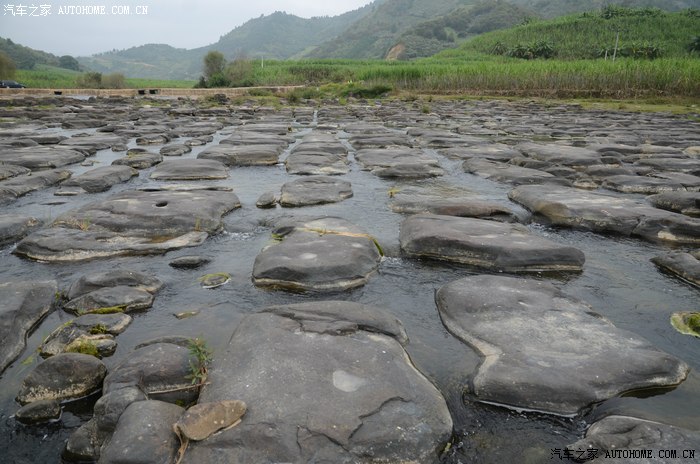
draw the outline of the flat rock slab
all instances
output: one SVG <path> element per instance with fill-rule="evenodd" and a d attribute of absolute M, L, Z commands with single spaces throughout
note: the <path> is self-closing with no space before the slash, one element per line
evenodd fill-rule
<path fill-rule="evenodd" d="M 512 190 L 509 194 L 510 199 L 524 206 L 535 214 L 537 218 L 550 224 L 590 230 L 598 232 L 606 232 L 639 237 L 649 240 L 682 244 L 700 244 L 700 219 L 692 218 L 679 214 L 661 210 L 628 198 L 585 191 L 578 189 L 555 186 L 521 186 Z"/>
<path fill-rule="evenodd" d="M 98 134 L 74 136 L 68 139 L 61 141 L 59 145 L 63 146 L 83 148 L 87 149 L 94 153 L 96 151 L 124 145 L 128 142 L 128 139 L 119 135 L 103 134 Z M 98 126 L 89 126 L 93 128 Z"/>
<path fill-rule="evenodd" d="M 58 289 L 55 280 L 45 282 L 26 283 L 18 282 L 6 282 L 0 283 L 0 330 L 0 373 L 21 354 L 26 345 L 26 337 L 29 331 L 33 328 L 53 309 Z"/>
<path fill-rule="evenodd" d="M 280 205 L 287 207 L 296 207 L 339 202 L 354 196 L 350 182 L 345 181 L 325 176 L 311 176 L 295 180 L 284 184 L 281 189 Z"/>
<path fill-rule="evenodd" d="M 16 242 L 41 225 L 41 222 L 37 219 L 33 217 L 11 214 L 0 214 L 0 246 L 4 246 Z"/>
<path fill-rule="evenodd" d="M 425 178 L 439 176 L 444 173 L 437 159 L 427 154 L 422 150 L 418 149 L 404 148 L 388 148 L 384 149 L 368 149 L 360 150 L 354 155 L 358 162 L 362 164 L 363 168 L 380 177 Z"/>
<path fill-rule="evenodd" d="M 226 350 L 216 356 L 210 369 L 209 382 L 200 395 L 200 402 L 214 402 L 235 398 L 248 404 L 248 411 L 240 424 L 197 443 L 191 443 L 182 463 L 223 462 L 433 462 L 452 434 L 452 422 L 442 395 L 412 364 L 402 345 L 407 339 L 399 321 L 381 309 L 350 302 L 328 301 L 273 307 L 244 318 L 234 333 Z"/>
<path fill-rule="evenodd" d="M 220 141 L 220 145 L 238 145 L 242 146 L 257 145 L 275 145 L 279 147 L 283 150 L 295 141 L 294 137 L 290 136 L 253 132 L 246 130 L 244 131 L 238 131 L 232 135 Z"/>
<path fill-rule="evenodd" d="M 82 276 L 72 283 L 68 291 L 67 295 L 70 300 L 89 293 L 106 288 L 121 286 L 126 286 L 136 288 L 154 294 L 162 288 L 163 284 L 159 279 L 153 276 L 132 270 L 124 269 L 114 269 L 106 271 L 96 272 L 88 274 Z"/>
<path fill-rule="evenodd" d="M 210 235 L 218 233 L 223 229 L 222 216 L 241 205 L 237 196 L 230 192 L 203 190 L 182 191 L 125 191 L 99 202 L 92 203 L 59 217 L 50 228 L 40 230 L 31 234 L 20 242 L 14 252 L 28 258 L 47 261 L 76 261 L 114 256 L 148 254 L 158 254 L 180 248 L 199 245 Z"/>
<path fill-rule="evenodd" d="M 0 205 L 9 203 L 24 195 L 56 185 L 70 178 L 72 174 L 70 170 L 57 169 L 53 170 L 43 171 L 21 175 L 0 181 Z"/>
<path fill-rule="evenodd" d="M 191 146 L 189 146 L 183 143 L 184 144 L 174 144 L 165 146 L 160 149 L 159 152 L 162 156 L 181 156 L 185 154 L 190 153 L 192 150 Z"/>
<path fill-rule="evenodd" d="M 460 198 L 445 198 L 437 196 L 400 194 L 396 194 L 390 202 L 390 207 L 392 211 L 403 214 L 413 214 L 428 213 L 440 215 L 489 219 L 504 222 L 517 222 L 518 218 L 510 208 L 494 201 L 466 197 Z"/>
<path fill-rule="evenodd" d="M 463 147 L 456 147 L 440 150 L 438 151 L 449 159 L 463 159 L 465 160 L 474 158 L 502 162 L 507 162 L 514 158 L 521 156 L 521 152 L 509 145 L 498 143 L 491 143 L 489 144 L 482 144 Z"/>
<path fill-rule="evenodd" d="M 465 172 L 474 174 L 480 177 L 497 182 L 516 185 L 531 184 L 558 183 L 564 182 L 552 174 L 544 171 L 483 159 L 473 158 L 464 162 L 462 167 Z"/>
<path fill-rule="evenodd" d="M 494 221 L 441 215 L 419 214 L 408 218 L 401 224 L 400 239 L 401 249 L 407 256 L 429 258 L 465 264 L 488 269 L 511 272 L 581 271 L 585 260 L 584 253 L 575 248 L 561 245 L 533 234 L 525 227 L 519 224 L 508 224 Z"/>
<path fill-rule="evenodd" d="M 687 191 L 686 187 L 681 183 L 674 180 L 660 178 L 656 177 L 629 175 L 617 175 L 608 177 L 603 180 L 602 187 L 611 190 L 626 193 L 655 194 L 664 192 L 681 191 Z"/>
<path fill-rule="evenodd" d="M 127 156 L 118 159 L 112 162 L 112 165 L 118 165 L 127 166 L 138 170 L 147 169 L 156 165 L 163 161 L 163 155 L 159 153 L 145 152 L 136 151 L 127 153 Z"/>
<path fill-rule="evenodd" d="M 670 252 L 653 258 L 652 262 L 665 271 L 686 281 L 695 285 L 700 286 L 700 261 L 696 257 L 689 253 L 677 252 Z"/>
<path fill-rule="evenodd" d="M 28 168 L 21 166 L 9 164 L 0 164 L 0 181 L 1 181 L 24 174 L 28 174 L 32 171 Z"/>
<path fill-rule="evenodd" d="M 197 159 L 214 160 L 220 162 L 229 167 L 238 166 L 268 166 L 277 164 L 282 150 L 281 145 L 252 145 L 248 146 L 228 145 L 224 144 L 219 146 L 211 147 L 198 154 Z"/>
<path fill-rule="evenodd" d="M 197 398 L 197 389 L 192 387 L 190 362 L 196 365 L 197 361 L 188 348 L 170 343 L 155 343 L 135 350 L 125 359 L 110 371 L 104 381 L 103 391 L 105 395 L 118 391 L 125 388 L 138 387 L 150 398 L 171 402 L 181 401 L 188 405 Z"/>
<path fill-rule="evenodd" d="M 79 353 L 62 353 L 45 360 L 35 367 L 23 381 L 17 399 L 22 405 L 42 400 L 49 400 L 66 401 L 84 397 L 100 390 L 107 371 L 106 367 L 100 360 L 93 356 Z"/>
<path fill-rule="evenodd" d="M 62 187 L 79 187 L 89 193 L 95 193 L 107 191 L 114 185 L 125 182 L 138 175 L 138 171 L 132 167 L 126 166 L 112 165 L 114 166 L 105 166 L 96 168 L 62 183 Z"/>
<path fill-rule="evenodd" d="M 654 206 L 658 208 L 679 213 L 693 217 L 700 217 L 700 192 L 666 192 L 648 197 L 647 201 Z"/>
<path fill-rule="evenodd" d="M 131 316 L 124 314 L 118 313 L 116 314 L 86 314 L 58 327 L 48 336 L 44 340 L 39 349 L 40 354 L 44 357 L 53 356 L 66 351 L 66 349 L 80 339 L 87 340 L 93 335 L 100 335 L 102 340 L 108 340 L 121 333 L 125 330 L 132 321 Z M 114 345 L 116 348 L 116 341 Z"/>
<path fill-rule="evenodd" d="M 362 229 L 346 220 L 338 218 L 323 218 L 306 221 L 297 221 L 282 224 L 273 230 L 273 237 L 279 241 L 263 249 L 256 258 L 253 270 L 253 282 L 258 286 L 295 290 L 332 291 L 345 290 L 364 285 L 378 267 L 381 260 L 381 254 L 376 245 L 375 240 Z"/>
<path fill-rule="evenodd" d="M 214 160 L 196 159 L 180 159 L 176 160 L 167 160 L 157 166 L 150 178 L 154 180 L 180 181 L 201 180 L 210 180 L 225 179 L 229 176 L 227 167 L 223 163 Z"/>
<path fill-rule="evenodd" d="M 642 166 L 648 166 L 658 170 L 667 171 L 676 171 L 691 174 L 696 176 L 700 176 L 700 159 L 696 158 L 646 158 L 638 161 L 634 164 Z"/>
<path fill-rule="evenodd" d="M 289 174 L 304 175 L 342 175 L 349 172 L 347 155 L 317 151 L 312 152 L 308 151 L 296 151 L 289 155 L 285 161 L 286 169 Z"/>
<path fill-rule="evenodd" d="M 583 167 L 602 163 L 600 162 L 600 153 L 589 148 L 578 147 L 556 144 L 542 144 L 528 142 L 517 145 L 517 149 L 527 156 L 533 159 L 546 162 L 550 164 L 555 164 L 572 167 Z"/>
<path fill-rule="evenodd" d="M 182 407 L 164 402 L 149 400 L 131 404 L 122 414 L 116 429 L 111 439 L 105 446 L 100 457 L 100 463 L 109 464 L 166 463 L 175 462 L 180 443 L 172 428 L 175 422 L 185 411 Z"/>
<path fill-rule="evenodd" d="M 442 321 L 449 331 L 476 350 L 484 359 L 470 378 L 469 391 L 480 401 L 496 403 L 516 408 L 536 410 L 561 415 L 574 415 L 589 405 L 632 390 L 675 385 L 683 381 L 690 370 L 685 363 L 661 351 L 633 333 L 617 328 L 587 305 L 566 295 L 551 284 L 535 280 L 483 275 L 464 278 L 444 286 L 436 293 L 436 301 Z"/>
<path fill-rule="evenodd" d="M 21 166 L 33 170 L 54 169 L 81 162 L 85 160 L 86 156 L 85 152 L 80 150 L 75 150 L 67 147 L 49 146 L 43 146 L 39 147 L 9 148 L 0 149 L 0 164 L 7 164 Z"/>
<path fill-rule="evenodd" d="M 645 464 L 670 464 L 679 462 L 683 457 L 682 450 L 694 451 L 694 458 L 697 459 L 697 454 L 700 449 L 700 433 L 665 424 L 627 416 L 611 415 L 595 423 L 588 429 L 584 438 L 566 447 L 575 457 L 582 450 L 597 450 L 596 453 L 584 453 L 585 456 L 592 455 L 596 458 L 586 461 L 596 464 L 609 462 L 630 464 L 634 463 Z M 661 454 L 660 450 L 676 450 L 677 455 L 672 457 L 671 453 Z M 693 461 L 691 455 L 686 455 L 688 462 Z M 651 457 L 647 454 L 651 450 Z"/>

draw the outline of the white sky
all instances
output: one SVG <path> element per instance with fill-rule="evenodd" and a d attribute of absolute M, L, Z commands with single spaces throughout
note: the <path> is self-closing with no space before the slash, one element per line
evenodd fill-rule
<path fill-rule="evenodd" d="M 0 0 L 0 37 L 8 38 L 19 44 L 58 55 L 85 56 L 114 49 L 123 49 L 150 43 L 161 43 L 180 48 L 196 48 L 216 42 L 223 35 L 250 19 L 280 11 L 306 18 L 314 16 L 333 16 L 356 9 L 371 2 L 371 0 L 240 0 L 90 0 Z M 89 15 L 59 14 L 59 9 L 68 6 L 104 6 L 105 15 L 93 14 Z M 119 6 L 129 6 L 130 15 L 112 14 L 112 9 L 117 14 Z"/>

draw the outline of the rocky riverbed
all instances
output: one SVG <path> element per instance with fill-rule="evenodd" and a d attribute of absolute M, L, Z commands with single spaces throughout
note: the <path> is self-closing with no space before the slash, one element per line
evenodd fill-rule
<path fill-rule="evenodd" d="M 329 101 L 265 106 L 258 101 L 202 101 L 172 98 L 24 98 L 0 100 L 0 447 L 4 462 L 349 462 L 544 462 L 604 459 L 606 451 L 623 449 L 692 450 L 700 457 L 700 342 L 697 338 L 700 272 L 700 124 L 689 118 L 658 113 L 587 110 L 575 105 L 496 101 Z"/>

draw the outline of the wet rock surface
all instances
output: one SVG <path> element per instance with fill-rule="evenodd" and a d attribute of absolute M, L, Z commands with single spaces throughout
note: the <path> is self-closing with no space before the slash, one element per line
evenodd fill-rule
<path fill-rule="evenodd" d="M 479 400 L 571 416 L 591 404 L 631 390 L 679 384 L 688 375 L 688 366 L 680 360 L 655 348 L 645 340 L 617 328 L 587 305 L 567 296 L 551 284 L 540 281 L 491 276 L 474 276 L 455 281 L 441 288 L 435 296 L 442 321 L 450 332 L 477 350 L 483 358 L 481 365 L 470 377 L 467 391 Z"/>
<path fill-rule="evenodd" d="M 26 337 L 29 331 L 37 325 L 54 307 L 57 289 L 57 283 L 53 281 L 32 283 L 16 282 L 6 282 L 0 283 L 0 300 L 2 304 L 0 308 L 0 337 L 3 341 L 0 345 L 0 373 L 21 354 L 26 345 Z"/>
<path fill-rule="evenodd" d="M 11 327 L 3 340 L 26 340 L 0 377 L 0 447 L 7 462 L 98 461 L 113 437 L 133 442 L 145 415 L 123 413 L 153 400 L 183 406 L 244 400 L 248 408 L 239 425 L 190 443 L 184 451 L 185 462 L 220 462 L 218 452 L 248 461 L 486 463 L 551 461 L 553 451 L 582 439 L 588 427 L 610 413 L 643 418 L 689 430 L 699 429 L 700 368 L 697 338 L 697 285 L 689 283 L 697 253 L 699 125 L 686 116 L 605 110 L 598 106 L 552 102 L 433 99 L 356 100 L 299 100 L 293 107 L 269 103 L 278 97 L 229 99 L 222 95 L 206 100 L 162 96 L 51 98 L 14 96 L 0 98 L 0 238 L 0 285 L 33 299 L 44 282 L 55 282 L 47 314 L 27 319 L 30 329 Z M 524 321 L 501 338 L 513 382 L 473 394 L 469 380 L 485 367 L 480 351 L 444 326 L 435 302 L 435 291 L 477 272 L 556 287 L 559 291 L 536 317 L 519 302 L 510 317 Z M 22 409 L 16 399 L 22 382 L 35 368 L 73 351 L 103 362 L 109 375 L 103 392 L 80 400 L 39 400 Z M 465 254 L 482 255 L 498 240 L 509 267 L 479 268 L 453 261 L 416 258 L 401 250 L 402 223 L 417 214 L 478 223 L 486 235 L 461 232 L 445 243 L 432 241 L 440 254 L 473 239 Z M 685 382 L 641 392 L 621 380 L 620 363 L 636 368 L 649 354 L 670 353 L 659 379 L 681 359 L 691 368 Z M 352 185 L 352 196 L 337 202 L 282 208 L 279 203 L 284 185 L 315 176 L 332 176 L 335 185 Z M 127 457 L 119 447 L 109 449 L 110 460 L 172 459 L 173 446 L 181 447 L 172 427 L 183 417 L 168 406 L 152 438 L 164 438 Z M 597 384 L 586 368 L 567 369 L 571 378 L 560 381 L 560 372 L 607 343 L 620 349 L 607 356 L 611 389 Z M 193 383 L 193 340 L 199 336 L 211 349 L 209 396 Z M 125 311 L 131 294 L 155 296 L 149 308 L 129 313 L 74 315 L 67 306 L 70 300 L 92 300 L 99 312 Z M 566 267 L 574 260 L 577 272 L 531 268 L 526 276 L 514 269 L 532 258 L 552 258 L 552 250 L 569 250 Z M 565 351 L 523 373 L 523 347 L 539 338 L 547 342 L 529 358 L 539 359 L 558 346 L 588 344 L 587 351 Z M 112 167 L 131 174 L 123 183 L 105 175 L 90 194 L 82 186 L 66 186 Z M 489 294 L 486 303 L 503 300 L 504 287 L 489 280 L 478 289 Z M 517 247 L 532 239 L 549 241 L 547 251 L 537 254 Z M 204 412 L 201 437 L 213 430 L 207 421 L 228 419 Z M 525 388 L 539 368 L 541 389 Z M 503 310 L 479 309 L 472 317 L 503 314 Z M 49 422 L 20 425 L 16 412 L 21 416 Z M 420 387 L 401 390 L 402 379 L 414 379 Z M 628 350 L 642 338 L 645 351 Z M 489 335 L 504 325 L 490 324 Z M 558 417 L 577 409 L 576 417 Z"/>
<path fill-rule="evenodd" d="M 337 218 L 328 218 L 280 224 L 273 232 L 275 239 L 280 241 L 263 249 L 256 259 L 253 270 L 253 280 L 256 285 L 292 290 L 337 291 L 364 285 L 372 273 L 376 271 L 382 258 L 373 238 L 362 229 L 345 220 Z"/>
<path fill-rule="evenodd" d="M 339 202 L 352 196 L 353 194 L 351 185 L 349 182 L 325 176 L 312 176 L 299 179 L 287 183 L 282 186 L 279 203 L 283 206 L 288 207 L 293 207 L 308 206 L 318 204 Z"/>
<path fill-rule="evenodd" d="M 518 224 L 509 224 L 479 219 L 427 214 L 419 214 L 408 218 L 401 225 L 400 237 L 401 249 L 408 257 L 422 257 L 448 261 L 499 271 L 516 272 L 576 271 L 582 270 L 585 259 L 584 253 L 573 247 L 562 246 L 545 238 L 534 235 L 526 228 Z"/>
<path fill-rule="evenodd" d="M 427 462 L 435 459 L 436 450 L 445 444 L 451 433 L 452 423 L 443 398 L 433 385 L 414 368 L 404 351 L 405 333 L 399 322 L 379 309 L 348 302 L 325 302 L 273 307 L 245 318 L 234 333 L 228 346 L 212 365 L 210 384 L 203 389 L 200 400 L 208 402 L 237 398 L 251 406 L 239 426 L 189 445 L 183 463 L 210 462 L 218 457 L 226 461 L 250 460 L 255 461 L 303 462 L 319 460 L 338 462 L 390 461 L 395 462 Z M 288 380 L 283 384 L 274 380 L 281 376 Z M 241 372 L 240 376 L 230 377 L 228 372 Z M 253 347 L 252 340 L 266 339 Z"/>
<path fill-rule="evenodd" d="M 594 423 L 587 431 L 585 438 L 567 446 L 572 453 L 595 449 L 596 453 L 585 453 L 586 456 L 592 456 L 596 459 L 588 459 L 588 462 L 598 463 L 609 462 L 629 463 L 634 462 L 649 464 L 656 463 L 663 464 L 676 462 L 680 459 L 679 454 L 686 450 L 686 459 L 692 460 L 700 446 L 700 434 L 695 431 L 647 420 L 627 416 L 613 415 Z M 676 450 L 675 458 L 673 453 L 662 453 L 666 450 Z"/>

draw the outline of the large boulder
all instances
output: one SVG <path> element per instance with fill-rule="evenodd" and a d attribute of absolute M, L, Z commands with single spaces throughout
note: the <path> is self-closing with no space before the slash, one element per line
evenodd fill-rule
<path fill-rule="evenodd" d="M 18 357 L 25 347 L 27 333 L 34 327 L 53 309 L 58 288 L 55 281 L 29 283 L 19 282 L 0 282 L 0 334 L 0 374 L 13 361 Z"/>
<path fill-rule="evenodd" d="M 676 251 L 666 253 L 652 258 L 652 262 L 661 269 L 683 280 L 700 287 L 700 260 L 696 258 L 693 254 Z"/>
<path fill-rule="evenodd" d="M 23 381 L 17 400 L 22 404 L 43 400 L 50 400 L 67 401 L 87 396 L 100 390 L 107 371 L 106 367 L 100 360 L 93 356 L 79 353 L 62 353 L 51 357 L 37 365 Z"/>
<path fill-rule="evenodd" d="M 595 423 L 587 430 L 584 438 L 566 447 L 571 456 L 583 456 L 587 462 L 596 463 L 606 463 L 671 464 L 681 461 L 696 462 L 700 448 L 700 433 L 674 426 L 637 418 L 625 416 L 613 415 L 605 418 Z"/>
<path fill-rule="evenodd" d="M 700 244 L 700 219 L 688 217 L 681 214 L 661 210 L 629 198 L 584 191 L 578 189 L 554 186 L 519 186 L 509 193 L 509 199 L 521 204 L 534 213 L 536 218 L 554 225 L 586 229 L 598 232 L 608 232 L 631 236 L 637 236 L 652 241 L 670 242 L 680 244 Z"/>
<path fill-rule="evenodd" d="M 62 187 L 81 187 L 85 192 L 92 193 L 103 192 L 108 190 L 114 185 L 125 182 L 133 177 L 138 175 L 138 171 L 131 167 L 125 166 L 114 165 L 112 166 L 105 166 L 96 168 L 78 176 L 72 178 L 62 183 Z"/>
<path fill-rule="evenodd" d="M 354 196 L 350 182 L 345 181 L 325 176 L 311 176 L 295 180 L 284 184 L 281 189 L 281 196 L 279 201 L 282 206 L 289 207 L 296 207 L 339 202 Z"/>
<path fill-rule="evenodd" d="M 198 159 L 176 159 L 172 160 L 167 160 L 159 164 L 149 177 L 154 180 L 178 181 L 193 180 L 212 180 L 225 179 L 229 176 L 227 167 L 222 163 L 216 160 Z"/>
<path fill-rule="evenodd" d="M 240 203 L 235 193 L 205 190 L 124 191 L 105 200 L 89 204 L 60 216 L 50 227 L 33 233 L 19 243 L 14 253 L 33 259 L 48 261 L 74 261 L 124 255 L 157 254 L 180 248 L 199 245 L 210 235 L 218 233 L 223 229 L 222 216 L 232 210 L 240 207 Z"/>
<path fill-rule="evenodd" d="M 399 321 L 380 309 L 349 302 L 317 302 L 269 308 L 244 318 L 234 333 L 226 350 L 217 354 L 210 369 L 209 382 L 200 395 L 200 402 L 212 402 L 236 399 L 246 403 L 249 409 L 239 426 L 216 434 L 203 441 L 190 443 L 182 463 L 267 462 L 433 462 L 452 434 L 452 422 L 442 395 L 412 364 L 402 345 L 406 343 L 406 335 Z"/>
<path fill-rule="evenodd" d="M 0 247 L 19 240 L 35 229 L 40 225 L 40 221 L 34 217 L 12 214 L 0 214 Z"/>
<path fill-rule="evenodd" d="M 480 275 L 464 278 L 443 286 L 436 294 L 436 303 L 443 322 L 449 331 L 480 354 L 484 359 L 470 377 L 468 390 L 477 400 L 562 415 L 574 415 L 589 405 L 632 390 L 675 385 L 683 381 L 690 370 L 685 363 L 660 350 L 635 334 L 618 328 L 583 302 L 571 298 L 552 285 L 541 281 L 501 276 Z"/>
<path fill-rule="evenodd" d="M 359 150 L 355 155 L 356 160 L 367 170 L 380 177 L 397 178 L 423 178 L 441 176 L 444 172 L 440 166 L 438 160 L 421 149 L 401 148 L 395 148 L 367 149 Z"/>
<path fill-rule="evenodd" d="M 371 274 L 375 272 L 381 260 L 381 255 L 374 238 L 357 226 L 343 219 L 337 218 L 323 218 L 306 221 L 295 221 L 283 223 L 273 230 L 273 237 L 278 241 L 263 249 L 256 258 L 253 270 L 253 282 L 258 286 L 295 290 L 334 291 L 344 290 L 364 285 Z"/>
<path fill-rule="evenodd" d="M 86 156 L 84 151 L 67 147 L 49 146 L 44 146 L 40 147 L 25 147 L 8 149 L 6 148 L 0 151 L 0 164 L 8 164 L 26 167 L 32 170 L 49 169 L 59 168 L 64 166 L 81 162 L 85 160 Z"/>
<path fill-rule="evenodd" d="M 229 167 L 236 166 L 265 166 L 277 164 L 282 151 L 282 147 L 278 145 L 257 145 L 243 146 L 237 145 L 224 144 L 211 147 L 198 154 L 197 159 L 214 160 L 220 162 Z"/>
<path fill-rule="evenodd" d="M 103 447 L 99 462 L 105 464 L 134 464 L 157 463 L 171 463 L 175 461 L 180 444 L 177 436 L 173 430 L 173 425 L 184 412 L 182 407 L 165 402 L 149 400 L 131 404 L 121 415 L 116 430 L 109 441 Z"/>
<path fill-rule="evenodd" d="M 70 170 L 56 169 L 55 170 L 43 171 L 15 176 L 0 182 L 0 205 L 4 205 L 32 192 L 54 186 L 70 178 L 72 174 Z"/>
<path fill-rule="evenodd" d="M 581 271 L 585 260 L 584 253 L 573 247 L 562 245 L 545 238 L 533 234 L 525 227 L 519 224 L 510 224 L 480 219 L 428 214 L 418 214 L 408 218 L 401 224 L 400 241 L 402 252 L 411 257 L 422 257 L 454 262 L 498 271 L 511 272 Z"/>

